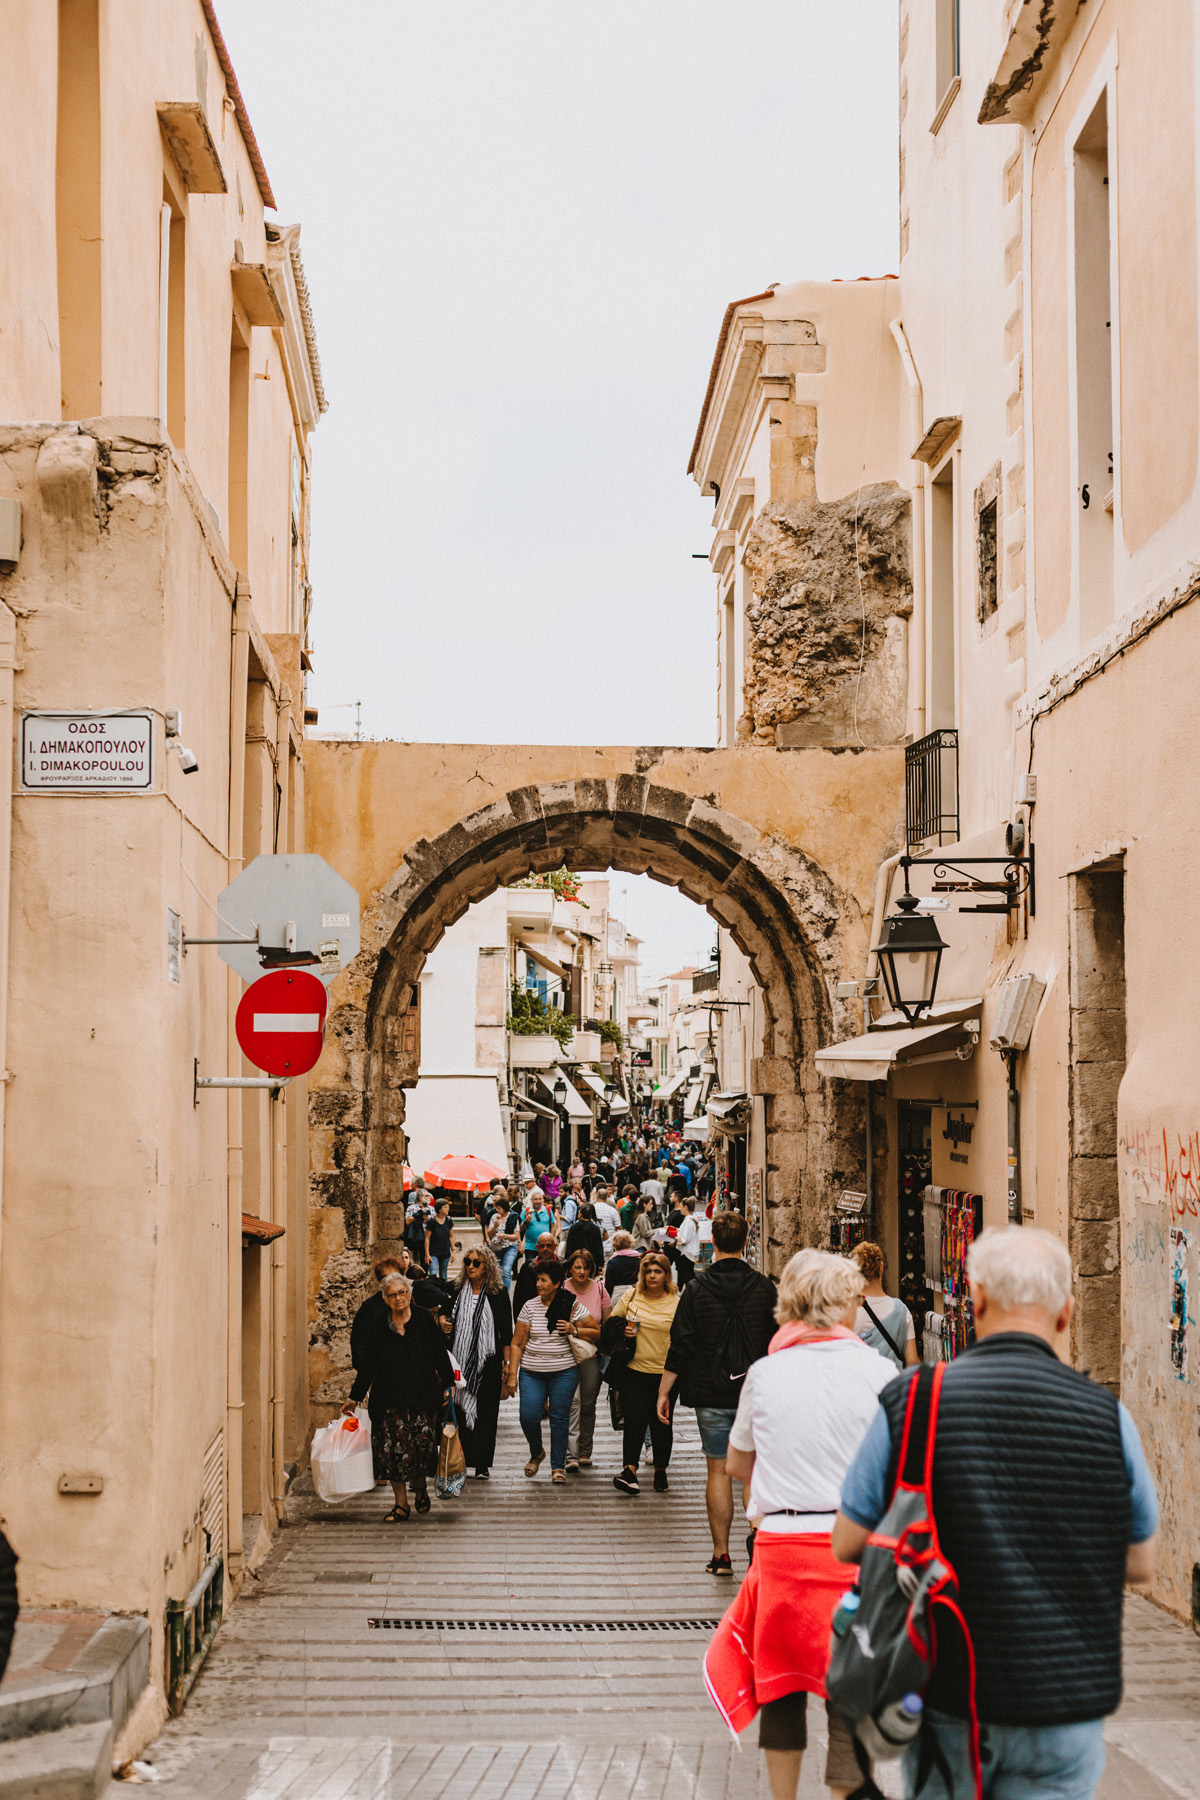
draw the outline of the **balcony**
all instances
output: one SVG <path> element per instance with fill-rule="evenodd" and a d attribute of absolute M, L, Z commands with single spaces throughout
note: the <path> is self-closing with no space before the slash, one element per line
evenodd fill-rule
<path fill-rule="evenodd" d="M 957 842 L 959 833 L 958 768 L 958 731 L 944 728 L 932 732 L 905 748 L 905 770 L 906 842 L 909 848 L 921 844 L 940 845 Z"/>
<path fill-rule="evenodd" d="M 551 889 L 511 889 L 507 889 L 507 915 L 510 926 L 529 927 L 545 931 L 550 929 L 555 907 L 555 895 Z"/>
<path fill-rule="evenodd" d="M 510 1063 L 513 1068 L 525 1068 L 544 1069 L 554 1066 L 563 1054 L 555 1037 L 549 1034 L 523 1035 L 509 1032 Z"/>
<path fill-rule="evenodd" d="M 599 1033 L 583 1030 L 575 1031 L 562 1060 L 574 1063 L 600 1061 L 602 1050 L 602 1041 Z"/>

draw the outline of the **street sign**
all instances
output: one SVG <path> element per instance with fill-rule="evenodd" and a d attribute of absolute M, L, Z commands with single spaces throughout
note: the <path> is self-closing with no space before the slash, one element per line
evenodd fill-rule
<path fill-rule="evenodd" d="M 327 1005 L 327 994 L 319 978 L 302 969 L 276 970 L 262 977 L 246 990 L 237 1009 L 235 1023 L 238 1042 L 246 1058 L 265 1073 L 282 1077 L 303 1075 L 314 1067 L 321 1053 Z"/>
<path fill-rule="evenodd" d="M 102 713 L 70 712 L 26 712 L 21 717 L 20 752 L 21 785 L 24 791 L 134 793 L 154 790 L 154 714 L 148 710 Z"/>
<path fill-rule="evenodd" d="M 258 855 L 218 899 L 219 936 L 245 938 L 246 943 L 221 944 L 220 955 L 246 982 L 255 982 L 273 962 L 261 952 L 275 950 L 281 958 L 312 958 L 301 965 L 327 986 L 360 950 L 359 903 L 358 892 L 319 855 Z"/>

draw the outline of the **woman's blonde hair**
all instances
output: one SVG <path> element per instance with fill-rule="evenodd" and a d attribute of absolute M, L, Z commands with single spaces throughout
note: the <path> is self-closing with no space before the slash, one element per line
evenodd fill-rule
<path fill-rule="evenodd" d="M 668 1257 L 662 1252 L 647 1252 L 640 1260 L 634 1294 L 645 1296 L 645 1273 L 648 1266 L 653 1263 L 665 1266 L 666 1281 L 663 1292 L 670 1293 L 677 1291 L 675 1274 Z"/>
<path fill-rule="evenodd" d="M 806 1249 L 796 1253 L 788 1262 L 780 1278 L 775 1317 L 780 1324 L 801 1320 L 817 1329 L 825 1329 L 839 1322 L 850 1307 L 864 1293 L 865 1281 L 862 1272 L 850 1258 L 814 1249 Z"/>

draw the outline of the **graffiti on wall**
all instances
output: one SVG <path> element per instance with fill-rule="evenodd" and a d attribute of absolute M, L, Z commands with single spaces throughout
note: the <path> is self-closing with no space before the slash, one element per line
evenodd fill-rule
<path fill-rule="evenodd" d="M 1171 1261 L 1170 1312 L 1170 1356 L 1172 1370 L 1177 1378 L 1184 1381 L 1189 1380 L 1187 1358 L 1188 1330 L 1188 1276 L 1190 1233 L 1180 1228 L 1172 1228 L 1170 1232 Z"/>
<path fill-rule="evenodd" d="M 1159 1285 L 1161 1280 L 1161 1265 L 1165 1264 L 1167 1253 L 1167 1243 L 1162 1226 L 1152 1218 L 1138 1225 L 1127 1234 L 1124 1245 L 1126 1283 L 1132 1289 L 1143 1289 Z"/>
<path fill-rule="evenodd" d="M 1200 1218 L 1200 1128 L 1185 1134 L 1168 1131 L 1166 1127 L 1126 1126 L 1121 1133 L 1120 1147 L 1128 1194 L 1134 1200 L 1153 1205 L 1167 1205 L 1171 1222 Z"/>

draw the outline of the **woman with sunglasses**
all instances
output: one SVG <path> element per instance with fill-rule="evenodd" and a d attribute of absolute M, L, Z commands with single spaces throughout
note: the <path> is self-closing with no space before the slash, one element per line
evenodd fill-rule
<path fill-rule="evenodd" d="M 657 1414 L 658 1390 L 670 1343 L 671 1326 L 680 1299 L 667 1255 L 658 1250 L 647 1252 L 641 1260 L 635 1288 L 626 1290 L 614 1304 L 602 1343 L 605 1350 L 618 1341 L 618 1332 L 634 1344 L 621 1376 L 619 1388 L 624 1416 L 623 1439 L 623 1469 L 612 1481 L 618 1490 L 631 1495 L 639 1494 L 637 1467 L 647 1429 L 650 1433 L 654 1467 L 654 1491 L 667 1492 L 667 1470 L 673 1443 L 672 1423 L 660 1421 Z"/>
<path fill-rule="evenodd" d="M 455 1392 L 463 1452 L 477 1479 L 488 1480 L 494 1457 L 504 1364 L 513 1333 L 511 1305 L 494 1252 L 483 1244 L 466 1248 L 453 1299 L 453 1357 L 463 1377 Z"/>

